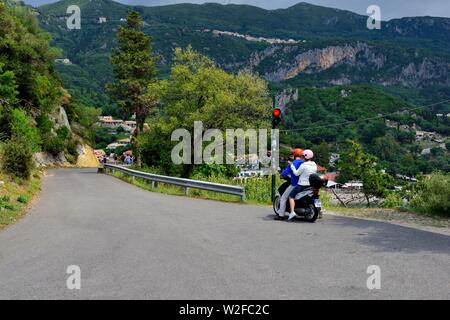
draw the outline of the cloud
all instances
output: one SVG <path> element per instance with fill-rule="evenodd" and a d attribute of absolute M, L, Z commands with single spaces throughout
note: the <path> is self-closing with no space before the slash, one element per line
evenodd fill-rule
<path fill-rule="evenodd" d="M 308 0 L 309 3 L 330 7 L 344 9 L 362 14 L 366 14 L 366 10 L 369 5 L 379 5 L 382 11 L 382 19 L 385 20 L 396 18 L 411 16 L 423 16 L 427 15 L 432 16 L 450 17 L 450 0 L 407 0 L 338 0 Z M 299 2 L 301 0 L 215 0 L 210 0 L 206 1 L 198 0 L 119 0 L 118 2 L 129 4 L 138 4 L 150 6 L 159 5 L 190 2 L 194 3 L 215 2 L 225 4 L 231 3 L 242 4 L 249 4 L 269 9 L 286 8 Z M 44 3 L 55 2 L 51 0 L 25 0 L 25 2 L 34 5 L 39 5 Z"/>

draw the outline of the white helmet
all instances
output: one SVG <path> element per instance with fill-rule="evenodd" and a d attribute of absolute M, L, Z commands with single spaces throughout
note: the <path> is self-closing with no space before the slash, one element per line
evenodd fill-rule
<path fill-rule="evenodd" d="M 314 158 L 314 154 L 312 150 L 304 150 L 303 153 L 303 155 L 306 160 L 310 160 Z"/>

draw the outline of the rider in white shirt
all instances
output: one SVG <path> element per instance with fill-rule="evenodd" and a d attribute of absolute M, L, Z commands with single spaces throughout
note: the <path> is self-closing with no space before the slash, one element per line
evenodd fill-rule
<path fill-rule="evenodd" d="M 314 153 L 310 150 L 304 150 L 303 155 L 305 162 L 297 169 L 291 166 L 291 169 L 294 175 L 299 176 L 299 181 L 297 186 L 292 191 L 289 198 L 291 210 L 291 214 L 289 216 L 289 220 L 291 220 L 297 216 L 294 210 L 295 208 L 295 199 L 297 195 L 306 189 L 310 187 L 309 179 L 311 175 L 317 173 L 317 164 L 312 160 L 314 157 Z"/>

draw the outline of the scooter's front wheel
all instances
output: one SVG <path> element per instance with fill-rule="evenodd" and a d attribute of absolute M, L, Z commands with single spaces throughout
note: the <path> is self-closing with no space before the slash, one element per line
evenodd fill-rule
<path fill-rule="evenodd" d="M 275 214 L 278 215 L 279 210 L 280 208 L 281 200 L 281 196 L 277 193 L 275 196 L 273 203 L 273 209 Z"/>

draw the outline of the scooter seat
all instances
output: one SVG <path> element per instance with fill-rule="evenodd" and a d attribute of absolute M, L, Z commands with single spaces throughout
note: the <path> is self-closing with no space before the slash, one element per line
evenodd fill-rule
<path fill-rule="evenodd" d="M 307 189 L 306 189 L 303 191 L 297 194 L 297 196 L 295 198 L 296 201 L 301 199 L 309 195 L 312 195 L 313 193 L 313 188 L 311 187 Z"/>

